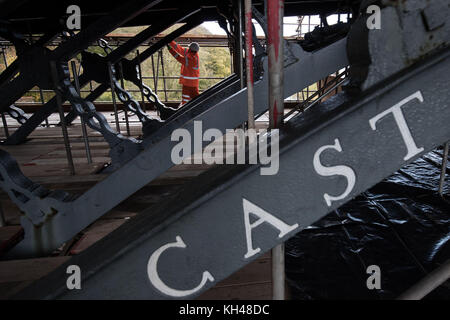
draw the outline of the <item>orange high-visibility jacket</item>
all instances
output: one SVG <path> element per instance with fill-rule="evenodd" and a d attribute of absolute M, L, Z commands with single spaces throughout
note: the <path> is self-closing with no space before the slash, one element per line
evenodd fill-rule
<path fill-rule="evenodd" d="M 193 52 L 186 48 L 185 49 L 179 45 L 173 40 L 169 45 L 170 48 L 169 51 L 181 64 L 181 68 L 180 77 L 179 83 L 186 86 L 193 87 L 199 87 L 199 57 L 198 52 Z"/>

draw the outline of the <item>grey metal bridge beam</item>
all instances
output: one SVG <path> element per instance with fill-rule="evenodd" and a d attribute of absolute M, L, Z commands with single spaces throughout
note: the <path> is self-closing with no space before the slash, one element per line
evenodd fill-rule
<path fill-rule="evenodd" d="M 355 97 L 342 93 L 292 119 L 281 134 L 279 172 L 275 175 L 261 175 L 260 165 L 221 166 L 201 176 L 184 190 L 155 209 L 145 211 L 79 255 L 72 258 L 50 275 L 36 282 L 15 298 L 77 299 L 192 299 L 267 251 L 337 208 L 410 162 L 450 139 L 449 112 L 450 50 L 446 49 L 440 53 L 422 61 L 372 87 Z M 69 265 L 77 265 L 81 268 L 82 290 L 68 290 L 66 286 L 67 275 L 66 270 Z"/>
<path fill-rule="evenodd" d="M 104 180 L 73 201 L 54 204 L 51 199 L 39 198 L 43 206 L 51 206 L 50 213 L 56 210 L 57 214 L 52 214 L 37 228 L 28 218 L 23 217 L 21 223 L 25 230 L 25 237 L 13 250 L 11 254 L 20 256 L 33 254 L 38 255 L 52 250 L 57 247 L 131 195 L 173 166 L 171 158 L 171 150 L 177 143 L 171 140 L 171 132 L 167 131 L 165 136 L 159 136 L 155 139 L 145 139 L 145 149 Z M 292 45 L 292 60 L 286 65 L 285 76 L 285 98 L 348 65 L 346 54 L 346 38 L 324 48 L 313 53 L 304 52 L 298 45 Z M 193 136 L 194 130 L 194 121 L 202 121 L 204 130 L 214 128 L 224 131 L 230 128 L 234 128 L 243 123 L 247 119 L 246 102 L 246 88 L 234 94 L 179 126 L 188 130 Z M 268 108 L 265 94 L 267 86 L 267 71 L 260 80 L 255 83 L 255 113 L 259 114 Z M 51 230 L 59 230 L 57 234 Z M 267 70 L 267 64 L 264 69 Z"/>

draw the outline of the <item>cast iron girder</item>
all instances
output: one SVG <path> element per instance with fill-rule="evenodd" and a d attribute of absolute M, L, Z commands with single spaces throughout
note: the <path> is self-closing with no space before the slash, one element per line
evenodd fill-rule
<path fill-rule="evenodd" d="M 9 81 L 19 72 L 19 64 L 17 60 L 14 60 L 0 75 L 0 86 Z M 57 32 L 56 30 L 53 31 L 43 35 L 33 44 L 27 49 L 29 49 L 34 46 L 36 47 L 40 47 L 44 46 L 56 36 Z"/>
<path fill-rule="evenodd" d="M 38 82 L 41 87 L 52 89 L 51 79 L 49 75 L 51 74 L 49 67 L 50 61 L 66 61 L 74 55 L 84 49 L 100 37 L 106 34 L 139 14 L 145 10 L 161 2 L 163 0 L 146 1 L 148 0 L 134 0 L 118 7 L 103 18 L 91 24 L 72 37 L 67 41 L 63 42 L 58 48 L 52 51 L 47 49 L 34 47 L 32 53 L 27 52 L 23 57 L 18 56 L 23 62 L 19 61 L 19 65 L 22 63 L 30 68 L 22 71 L 18 77 L 0 87 L 0 113 L 5 108 L 17 101 L 23 94 L 31 89 Z"/>
<path fill-rule="evenodd" d="M 450 67 L 450 50 L 447 45 L 426 53 L 427 58 L 421 58 L 411 64 L 407 59 L 403 69 L 384 78 L 377 78 L 380 69 L 372 65 L 366 78 L 358 84 L 363 91 L 355 96 L 342 93 L 290 121 L 281 136 L 279 173 L 271 176 L 261 176 L 259 165 L 221 166 L 201 177 L 183 192 L 152 210 L 143 213 L 55 271 L 23 292 L 20 298 L 192 298 L 271 248 L 359 194 L 402 167 L 450 138 L 450 130 L 447 125 L 450 119 L 448 83 L 450 76 L 447 71 Z M 82 268 L 83 290 L 66 290 L 66 266 L 74 263 Z M 408 48 L 403 47 L 387 56 L 375 49 L 372 42 L 380 39 L 368 36 L 369 55 L 382 67 L 387 60 L 402 57 Z M 220 108 L 216 107 L 213 118 L 201 118 L 205 127 L 222 129 Z M 406 40 L 409 30 L 400 30 L 392 35 L 400 43 Z M 274 215 L 285 224 L 284 230 L 280 230 L 280 222 L 261 218 L 263 214 Z M 399 23 L 400 17 L 392 15 L 389 9 L 383 11 L 383 16 L 393 17 L 393 26 Z M 259 220 L 250 224 L 245 214 L 258 216 Z M 334 176 L 320 170 L 327 167 L 336 170 Z M 152 263 L 161 253 L 165 254 L 158 265 Z M 342 163 L 353 175 L 343 174 Z M 366 155 L 364 162 L 357 155 L 362 153 Z M 341 177 L 346 177 L 347 187 L 343 194 L 345 182 Z M 351 59 L 351 67 L 358 61 Z M 289 91 L 291 82 L 285 82 Z M 250 227 L 251 239 L 245 221 Z M 144 166 L 146 162 L 142 161 L 137 165 Z M 198 285 L 203 272 L 202 283 Z M 120 171 L 130 169 L 125 166 Z"/>
<path fill-rule="evenodd" d="M 67 202 L 61 205 L 64 209 L 58 210 L 56 214 L 48 213 L 44 219 L 45 221 L 37 228 L 29 218 L 23 217 L 21 223 L 25 231 L 25 237 L 12 251 L 12 255 L 39 255 L 52 250 L 67 240 L 142 187 L 173 166 L 171 159 L 171 150 L 177 143 L 171 140 L 171 130 L 166 130 L 164 135 L 158 130 L 158 136 L 143 140 L 143 145 L 145 149 L 112 174 L 72 202 Z M 298 45 L 291 45 L 294 58 L 285 68 L 285 98 L 348 65 L 345 47 L 345 40 L 341 40 L 325 48 L 313 53 L 304 52 Z M 224 131 L 229 128 L 234 128 L 247 120 L 247 111 L 241 106 L 246 104 L 246 88 L 238 92 L 183 123 L 177 123 L 181 127 L 187 129 L 192 135 L 194 131 L 193 120 L 202 121 L 205 129 L 214 128 Z M 268 108 L 265 94 L 268 82 L 266 72 L 263 77 L 255 82 L 255 114 L 261 113 Z M 41 198 L 42 206 L 47 206 L 45 198 Z M 30 212 L 29 216 L 36 216 L 36 212 Z M 193 148 L 193 152 L 199 152 Z M 58 230 L 57 233 L 50 230 Z"/>
<path fill-rule="evenodd" d="M 48 276 L 36 282 L 16 297 L 22 299 L 165 299 L 194 298 L 245 265 L 366 190 L 394 172 L 450 138 L 448 102 L 450 98 L 447 84 L 450 80 L 450 49 L 445 49 L 440 53 L 372 87 L 356 97 L 341 93 L 289 121 L 281 136 L 279 173 L 271 176 L 261 176 L 258 165 L 221 166 L 201 176 L 184 190 L 155 208 L 145 211 L 79 255 L 75 256 Z M 345 197 L 327 204 L 324 194 L 340 195 L 346 187 L 341 175 L 320 175 L 314 163 L 319 149 L 323 149 L 318 157 L 322 166 L 333 168 L 337 165 L 344 165 L 355 173 L 355 183 Z M 389 110 L 399 103 L 414 141 L 420 149 L 410 158 L 404 157 L 408 150 L 398 125 Z M 68 290 L 66 285 L 68 264 L 81 267 L 82 290 Z M 250 243 L 245 214 L 258 217 L 252 224 Z M 282 231 L 279 223 L 262 218 L 262 214 L 270 214 L 283 222 L 287 227 Z M 386 111 L 389 116 L 378 118 Z M 359 154 L 366 154 L 363 162 Z"/>
<path fill-rule="evenodd" d="M 8 145 L 14 145 L 23 143 L 31 132 L 43 122 L 46 118 L 57 110 L 56 98 L 52 98 L 39 110 L 32 115 L 27 123 L 23 125 L 13 133 L 11 135 L 4 143 Z M 150 37 L 163 31 L 175 22 L 184 20 L 182 19 L 186 14 L 190 17 L 191 13 L 173 13 L 173 15 L 166 18 L 165 23 L 157 26 L 152 26 L 141 32 Z M 118 60 L 119 53 L 124 55 L 130 52 L 141 44 L 142 37 L 140 36 L 138 41 L 134 38 L 130 39 L 120 47 L 111 53 L 114 60 Z M 86 99 L 88 101 L 92 101 L 97 98 L 110 87 L 110 83 L 104 83 L 94 90 Z M 76 118 L 76 113 L 72 110 L 66 117 L 66 123 L 69 124 Z M 82 74 L 79 79 L 81 88 L 88 83 L 92 79 L 90 79 Z M 105 63 L 113 61 L 108 57 L 105 58 Z"/>
<path fill-rule="evenodd" d="M 21 6 L 16 5 L 20 2 L 14 0 L 7 0 L 4 6 L 0 7 L 0 16 L 3 18 L 13 18 L 14 27 L 25 32 L 30 28 L 37 32 L 44 32 L 63 14 L 65 14 L 65 9 L 72 4 L 78 4 L 82 9 L 82 27 L 92 23 L 108 14 L 105 8 L 111 7 L 122 3 L 118 0 L 101 1 L 103 0 L 90 1 L 86 0 L 61 0 L 57 2 L 48 0 L 34 1 L 27 1 Z M 336 13 L 339 9 L 341 13 L 349 12 L 351 7 L 357 7 L 361 0 L 285 0 L 285 16 L 311 15 Z M 126 22 L 123 26 L 139 26 L 148 24 L 149 21 L 161 21 L 166 15 L 183 7 L 198 8 L 202 7 L 225 6 L 231 4 L 233 1 L 221 0 L 194 0 L 182 2 L 175 0 L 170 1 L 165 0 L 159 5 L 144 12 L 140 15 Z M 253 1 L 261 13 L 263 11 L 263 1 Z M 15 6 L 18 10 L 10 10 Z"/>

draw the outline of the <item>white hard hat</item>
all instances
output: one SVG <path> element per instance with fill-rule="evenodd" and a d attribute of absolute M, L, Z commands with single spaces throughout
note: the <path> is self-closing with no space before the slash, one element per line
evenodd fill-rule
<path fill-rule="evenodd" d="M 189 47 L 190 50 L 196 52 L 198 52 L 200 48 L 198 43 L 194 42 L 192 42 Z"/>

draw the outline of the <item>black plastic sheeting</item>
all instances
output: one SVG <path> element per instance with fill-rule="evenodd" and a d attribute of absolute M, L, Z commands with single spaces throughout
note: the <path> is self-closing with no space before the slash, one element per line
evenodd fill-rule
<path fill-rule="evenodd" d="M 394 299 L 434 269 L 450 258 L 450 203 L 448 199 L 450 192 L 449 175 L 444 190 L 446 201 L 438 195 L 438 191 L 442 158 L 442 149 L 438 149 L 406 166 L 390 177 L 296 235 L 286 243 L 286 275 L 292 299 Z M 370 274 L 366 273 L 369 265 L 378 265 L 381 271 L 381 289 L 368 290 L 366 282 Z M 428 295 L 425 299 L 450 299 L 450 282 L 448 281 Z"/>

